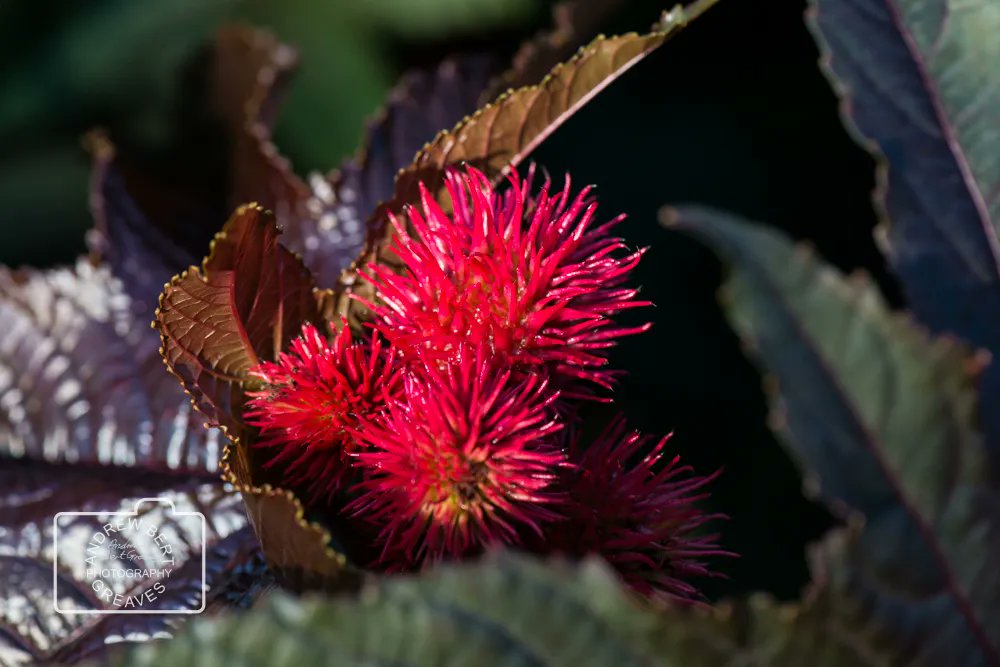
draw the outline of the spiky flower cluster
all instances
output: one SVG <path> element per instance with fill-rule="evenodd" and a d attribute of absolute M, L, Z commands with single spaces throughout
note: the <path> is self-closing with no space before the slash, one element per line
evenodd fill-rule
<path fill-rule="evenodd" d="M 306 487 L 311 498 L 332 497 L 352 474 L 353 463 L 350 456 L 356 449 L 353 432 L 359 425 L 374 417 L 385 404 L 398 396 L 401 386 L 399 369 L 393 355 L 384 353 L 382 339 L 373 335 L 367 343 L 354 342 L 349 328 L 344 326 L 330 342 L 312 324 L 305 324 L 300 337 L 291 342 L 290 351 L 281 353 L 277 362 L 264 362 L 249 372 L 264 384 L 264 390 L 251 393 L 245 416 L 247 423 L 260 428 L 256 446 L 273 450 L 269 466 L 284 465 L 285 482 Z"/>
<path fill-rule="evenodd" d="M 544 548 L 581 556 L 591 552 L 600 554 L 621 573 L 622 577 L 637 590 L 652 596 L 663 594 L 686 598 L 696 595 L 697 591 L 689 579 L 708 576 L 710 572 L 700 557 L 729 555 L 715 545 L 715 535 L 692 535 L 705 523 L 720 516 L 699 512 L 694 503 L 707 497 L 704 487 L 716 476 L 702 477 L 692 476 L 690 467 L 679 465 L 679 456 L 663 461 L 669 436 L 648 447 L 649 439 L 627 429 L 623 419 L 617 418 L 587 448 L 578 436 L 566 437 L 567 449 L 575 465 L 563 469 L 561 483 L 570 497 L 564 509 L 567 520 L 555 526 Z"/>
<path fill-rule="evenodd" d="M 663 462 L 666 438 L 650 449 L 646 440 L 615 421 L 589 448 L 582 445 L 571 424 L 580 400 L 597 398 L 614 383 L 615 373 L 607 368 L 606 351 L 620 338 L 649 328 L 621 326 L 612 318 L 623 310 L 646 305 L 625 282 L 643 254 L 629 251 L 610 231 L 623 217 L 595 225 L 597 206 L 588 187 L 572 197 L 568 177 L 564 191 L 551 195 L 548 182 L 531 198 L 531 180 L 511 176 L 509 189 L 497 194 L 481 171 L 449 171 L 446 183 L 452 210 L 447 213 L 422 186 L 420 206 L 407 208 L 403 219 L 391 218 L 400 270 L 371 265 L 362 274 L 375 288 L 375 298 L 364 302 L 375 316 L 362 340 L 354 340 L 346 325 L 328 339 L 310 325 L 276 363 L 264 363 L 253 371 L 264 387 L 252 395 L 245 418 L 260 431 L 258 445 L 283 472 L 287 484 L 304 490 L 315 505 L 324 503 L 372 538 L 371 548 L 352 555 L 377 569 L 409 570 L 437 560 L 466 557 L 498 544 L 577 556 L 600 553 L 637 589 L 650 595 L 695 596 L 687 577 L 708 574 L 702 558 L 720 553 L 712 538 L 693 534 L 710 518 L 694 506 L 709 479 L 691 476 L 675 459 Z"/>
<path fill-rule="evenodd" d="M 618 327 L 610 317 L 625 309 L 651 305 L 636 299 L 637 290 L 622 286 L 644 251 L 628 253 L 624 243 L 608 233 L 624 216 L 594 226 L 597 205 L 587 188 L 571 198 L 569 177 L 563 192 L 550 196 L 548 183 L 534 200 L 528 197 L 532 176 L 522 181 L 515 176 L 505 194 L 495 193 L 483 173 L 471 168 L 464 174 L 453 170 L 446 175 L 446 187 L 455 212 L 447 215 L 421 184 L 421 210 L 410 208 L 407 227 L 393 218 L 396 235 L 393 249 L 407 270 L 397 274 L 382 266 L 371 266 L 369 277 L 378 287 L 378 302 L 366 304 L 374 311 L 384 334 L 405 356 L 416 350 L 430 350 L 456 361 L 459 341 L 489 350 L 498 364 L 552 375 L 562 387 L 575 380 L 591 381 L 608 388 L 613 382 L 603 353 L 619 337 L 648 330 L 649 324 L 633 328 Z"/>
<path fill-rule="evenodd" d="M 415 362 L 405 380 L 404 398 L 387 405 L 384 417 L 357 430 L 357 441 L 366 448 L 358 456 L 359 463 L 371 472 L 361 486 L 367 491 L 348 508 L 383 525 L 381 540 L 385 546 L 402 552 L 404 562 L 463 556 L 490 542 L 516 543 L 520 527 L 541 534 L 541 526 L 559 517 L 552 509 L 560 499 L 554 483 L 566 459 L 550 436 L 561 428 L 548 409 L 557 396 L 546 392 L 546 380 L 536 375 L 516 380 L 510 370 L 498 370 L 483 349 L 462 348 L 463 363 L 441 365 L 425 358 Z"/>

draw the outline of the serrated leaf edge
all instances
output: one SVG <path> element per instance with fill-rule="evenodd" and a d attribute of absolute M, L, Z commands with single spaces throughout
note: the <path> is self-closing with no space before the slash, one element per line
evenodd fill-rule
<path fill-rule="evenodd" d="M 326 556 L 345 569 L 348 565 L 346 556 L 335 551 L 331 546 L 333 534 L 318 523 L 306 519 L 304 506 L 292 491 L 268 484 L 258 485 L 241 483 L 232 471 L 230 459 L 242 440 L 225 425 L 219 423 L 199 406 L 197 398 L 187 387 L 181 377 L 172 367 L 166 357 L 166 333 L 160 323 L 160 316 L 167 290 L 185 278 L 191 270 L 197 278 L 206 282 L 207 267 L 214 255 L 216 243 L 227 238 L 228 234 L 224 229 L 217 233 L 210 244 L 209 251 L 200 266 L 193 266 L 172 278 L 163 288 L 151 327 L 159 333 L 161 340 L 160 353 L 161 359 L 168 372 L 177 379 L 193 408 L 205 418 L 204 428 L 219 428 L 227 440 L 218 464 L 221 480 L 230 485 L 237 491 L 255 496 L 285 496 L 295 510 L 295 518 L 299 526 L 312 534 L 321 541 Z M 273 213 L 254 202 L 238 206 L 230 219 L 239 216 L 252 209 L 268 217 L 274 225 Z M 308 271 L 298 254 L 288 250 L 304 270 Z M 313 288 L 314 294 L 330 292 L 319 288 Z"/>
<path fill-rule="evenodd" d="M 597 51 L 603 43 L 615 39 L 652 39 L 656 43 L 647 47 L 629 63 L 619 68 L 618 73 L 622 74 L 718 2 L 720 0 L 696 0 L 688 6 L 676 5 L 669 11 L 664 11 L 652 31 L 645 33 L 634 31 L 609 37 L 601 33 L 589 43 L 579 48 L 571 58 L 556 65 L 538 83 L 507 90 L 499 95 L 494 101 L 484 105 L 458 122 L 450 129 L 442 130 L 416 153 L 410 164 L 398 170 L 395 178 L 394 191 L 398 190 L 401 176 L 416 165 L 429 149 L 449 136 L 456 135 L 486 112 L 502 104 L 514 95 L 539 90 L 547 86 L 564 69 L 575 65 Z M 352 301 L 349 296 L 358 279 L 358 271 L 373 260 L 385 244 L 384 233 L 387 213 L 393 200 L 379 204 L 366 222 L 368 232 L 365 244 L 357 258 L 342 272 L 335 289 L 338 298 L 337 311 L 342 315 L 347 315 Z M 582 98 L 577 106 L 581 106 L 615 79 L 617 75 L 608 79 Z M 518 164 L 518 159 L 508 164 L 493 181 L 497 182 Z M 528 154 L 540 142 L 547 138 L 548 133 L 544 133 L 529 144 Z"/>
<path fill-rule="evenodd" d="M 792 243 L 795 257 L 801 261 L 815 263 L 827 285 L 855 304 L 876 327 L 894 333 L 887 338 L 903 339 L 911 345 L 942 349 L 946 354 L 954 357 L 963 374 L 963 380 L 969 384 L 979 400 L 975 384 L 992 360 L 989 350 L 973 347 L 952 334 L 933 334 L 908 312 L 890 310 L 868 274 L 860 270 L 847 275 L 823 261 L 810 242 Z M 941 551 L 924 517 L 917 513 L 908 495 L 894 483 L 893 491 L 903 509 L 912 519 L 941 571 L 946 588 L 960 610 L 968 627 L 990 659 L 994 658 L 993 645 L 970 605 L 967 594 L 956 584 L 952 566 Z M 775 431 L 804 478 L 803 491 L 818 498 L 821 491 L 819 476 L 807 470 L 791 445 L 793 439 L 784 418 L 779 379 L 767 369 L 762 358 L 756 352 L 758 346 L 752 335 L 734 326 L 733 330 L 750 354 L 747 359 L 762 375 L 762 390 L 768 401 L 769 418 L 784 428 Z M 667 206 L 659 211 L 660 224 L 668 228 L 685 231 L 681 213 L 675 207 Z M 720 306 L 731 313 L 735 300 L 732 291 L 732 279 L 726 276 L 719 290 Z M 823 498 L 824 503 L 845 519 L 859 513 L 842 503 Z M 880 467 L 885 467 L 884 458 L 877 447 L 873 453 Z M 704 241 L 692 225 L 690 234 L 711 248 L 711 241 Z M 717 253 L 724 265 L 728 263 L 722 253 Z"/>

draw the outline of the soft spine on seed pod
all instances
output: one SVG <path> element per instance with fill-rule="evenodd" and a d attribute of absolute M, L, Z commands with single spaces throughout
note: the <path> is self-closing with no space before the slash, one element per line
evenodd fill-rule
<path fill-rule="evenodd" d="M 383 570 L 414 570 L 428 563 L 471 556 L 497 544 L 578 557 L 593 553 L 603 556 L 636 589 L 650 596 L 694 598 L 698 592 L 687 579 L 711 574 L 703 559 L 728 554 L 700 530 L 713 516 L 696 508 L 711 477 L 698 477 L 665 454 L 667 438 L 653 445 L 616 419 L 593 443 L 584 447 L 574 420 L 582 400 L 606 400 L 618 374 L 607 367 L 607 352 L 620 338 L 647 330 L 650 325 L 622 326 L 613 319 L 625 310 L 651 305 L 625 284 L 645 251 L 631 251 L 611 233 L 623 216 L 598 224 L 591 187 L 572 195 L 568 176 L 563 191 L 552 194 L 548 178 L 532 197 L 533 167 L 525 180 L 512 174 L 505 192 L 495 191 L 484 174 L 471 167 L 447 172 L 445 184 L 452 210 L 447 213 L 422 184 L 420 203 L 389 219 L 395 233 L 390 248 L 400 260 L 395 269 L 372 264 L 359 273 L 376 288 L 372 300 L 355 297 L 372 312 L 372 322 L 359 341 L 345 325 L 329 338 L 309 324 L 287 352 L 251 371 L 264 385 L 250 396 L 245 418 L 260 431 L 256 445 L 270 454 L 269 465 L 282 470 L 287 484 L 303 487 L 313 503 L 340 498 L 339 516 L 372 539 L 375 548 L 365 564 Z"/>

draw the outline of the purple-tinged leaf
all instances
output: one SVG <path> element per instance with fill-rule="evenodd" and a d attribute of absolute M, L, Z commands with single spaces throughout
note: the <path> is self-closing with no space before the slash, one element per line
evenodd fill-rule
<path fill-rule="evenodd" d="M 494 72 L 493 60 L 485 56 L 464 56 L 448 59 L 433 69 L 409 71 L 392 90 L 383 109 L 369 125 L 366 137 L 359 153 L 325 178 L 315 174 L 310 179 L 313 197 L 310 209 L 320 214 L 301 218 L 298 226 L 289 233 L 290 238 L 298 234 L 298 239 L 290 242 L 290 247 L 299 252 L 308 266 L 316 271 L 320 285 L 333 287 L 342 273 L 361 252 L 367 233 L 366 220 L 372 211 L 392 196 L 396 174 L 412 160 L 417 151 L 441 129 L 449 127 L 476 108 L 477 101 Z"/>
<path fill-rule="evenodd" d="M 249 564 L 261 574 L 257 542 L 247 526 L 240 497 L 225 490 L 217 481 L 134 468 L 95 466 L 90 460 L 71 465 L 7 460 L 0 469 L 0 500 L 4 510 L 0 524 L 0 664 L 12 667 L 34 661 L 69 663 L 102 654 L 117 644 L 169 635 L 184 617 L 176 615 L 58 615 L 53 606 L 53 517 L 60 512 L 109 512 L 132 511 L 137 500 L 149 497 L 171 498 L 178 511 L 200 511 L 206 518 L 204 535 L 189 522 L 179 522 L 165 505 L 142 505 L 142 517 L 161 530 L 171 544 L 175 563 L 162 593 L 148 604 L 161 609 L 197 609 L 204 601 L 214 607 L 240 602 L 235 597 L 256 594 L 243 573 Z M 98 517 L 75 517 L 60 525 L 57 570 L 60 609 L 105 611 L 114 607 L 97 596 L 85 568 L 126 567 L 130 563 L 106 550 L 92 550 L 93 564 L 86 563 L 88 540 L 102 528 Z M 120 594 L 139 596 L 153 585 L 153 579 L 108 580 Z M 139 555 L 151 561 L 155 544 L 135 542 Z M 201 549 L 205 551 L 206 591 L 202 592 Z"/>
<path fill-rule="evenodd" d="M 58 463 L 84 463 L 125 466 L 207 476 L 215 473 L 221 453 L 221 433 L 205 429 L 177 382 L 163 371 L 155 332 L 150 332 L 145 305 L 134 302 L 108 268 L 96 268 L 83 259 L 73 268 L 40 272 L 0 270 L 0 408 L 0 456 Z"/>
<path fill-rule="evenodd" d="M 977 381 L 986 361 L 950 338 L 932 338 L 905 317 L 891 313 L 867 278 L 847 279 L 774 231 L 709 211 L 682 210 L 668 218 L 714 248 L 731 268 L 724 299 L 735 325 L 775 379 L 779 393 L 773 397 L 773 422 L 805 470 L 808 488 L 814 490 L 839 514 L 861 513 L 865 522 L 856 545 L 844 551 L 839 566 L 849 594 L 841 604 L 843 615 L 864 614 L 868 631 L 896 642 L 899 653 L 892 664 L 999 666 L 1000 660 L 1000 495 L 994 460 L 977 427 Z"/>
<path fill-rule="evenodd" d="M 881 157 L 877 203 L 886 220 L 880 230 L 889 255 L 917 316 L 935 332 L 953 332 L 1000 355 L 1000 126 L 1000 8 L 994 0 L 811 0 L 810 22 L 824 52 L 824 68 L 843 101 L 844 119 L 863 145 Z M 989 405 L 1000 401 L 1000 365 L 994 365 L 984 378 L 984 402 Z M 990 446 L 1000 449 L 1000 411 L 984 411 Z"/>
<path fill-rule="evenodd" d="M 278 42 L 270 33 L 234 25 L 219 31 L 215 46 L 216 106 L 233 131 L 234 157 L 234 204 L 255 201 L 274 212 L 278 224 L 285 232 L 283 239 L 288 248 L 300 255 L 321 286 L 332 287 L 341 270 L 356 256 L 364 237 L 363 221 L 348 209 L 343 209 L 339 198 L 326 179 L 315 175 L 308 184 L 295 173 L 288 159 L 280 155 L 271 138 L 270 128 L 285 87 L 297 63 L 297 55 L 293 49 Z"/>
<path fill-rule="evenodd" d="M 87 236 L 93 260 L 108 265 L 114 276 L 119 279 L 145 319 L 151 319 L 159 293 L 170 278 L 198 259 L 218 227 L 218 222 L 224 214 L 220 206 L 211 205 L 176 188 L 170 188 L 142 173 L 123 168 L 110 141 L 100 133 L 93 133 L 87 138 L 93 158 L 90 201 L 95 226 Z"/>
<path fill-rule="evenodd" d="M 253 200 L 272 210 L 284 232 L 283 244 L 300 255 L 320 286 L 333 287 L 342 271 L 357 257 L 366 237 L 365 220 L 378 204 L 391 196 L 396 172 L 410 162 L 416 152 L 441 129 L 449 127 L 475 108 L 478 99 L 495 71 L 487 57 L 473 56 L 448 60 L 433 70 L 409 72 L 390 94 L 386 107 L 371 124 L 361 152 L 327 177 L 314 173 L 307 182 L 296 175 L 289 161 L 280 155 L 269 134 L 281 97 L 298 60 L 295 52 L 267 33 L 238 26 L 220 30 L 215 45 L 216 107 L 234 132 L 234 205 Z"/>
<path fill-rule="evenodd" d="M 161 333 L 163 358 L 191 396 L 196 405 L 214 425 L 226 427 L 237 438 L 243 430 L 242 412 L 244 383 L 249 382 L 248 371 L 261 361 L 274 360 L 290 340 L 299 334 L 303 323 L 312 322 L 321 325 L 320 308 L 310 274 L 297 257 L 278 243 L 279 231 L 271 214 L 255 204 L 239 207 L 216 237 L 202 267 L 192 267 L 169 283 L 161 297 L 156 323 Z"/>
<path fill-rule="evenodd" d="M 242 422 L 246 388 L 255 384 L 247 372 L 260 361 L 273 361 L 308 321 L 323 327 L 324 294 L 314 290 L 311 275 L 298 258 L 278 243 L 278 229 L 271 214 L 255 204 L 240 207 L 213 241 L 211 252 L 201 268 L 193 267 L 175 278 L 164 290 L 157 313 L 157 325 L 161 333 L 163 357 L 171 371 L 176 374 L 201 412 L 214 424 L 224 427 L 230 439 L 222 465 L 223 477 L 244 496 L 246 508 L 268 562 L 287 582 L 297 585 L 324 583 L 337 577 L 344 568 L 344 558 L 331 550 L 329 532 L 305 519 L 303 506 L 290 492 L 277 487 L 281 476 L 264 468 L 252 445 L 255 433 Z"/>
<path fill-rule="evenodd" d="M 367 222 L 368 235 L 363 251 L 351 269 L 344 272 L 338 284 L 338 307 L 353 318 L 364 319 L 365 310 L 359 301 L 349 298 L 352 293 L 372 299 L 374 287 L 367 281 L 358 280 L 357 268 L 373 263 L 392 265 L 399 264 L 390 248 L 393 234 L 388 215 L 401 212 L 405 205 L 419 201 L 419 188 L 422 184 L 444 204 L 449 205 L 444 186 L 445 171 L 450 167 L 467 163 L 481 170 L 495 182 L 521 164 L 541 142 L 605 88 L 713 5 L 718 0 L 695 0 L 687 8 L 679 6 L 663 15 L 652 31 L 644 34 L 632 33 L 611 37 L 600 36 L 565 62 L 556 64 L 541 82 L 509 91 L 465 118 L 450 130 L 441 132 L 397 175 L 393 196 L 374 210 Z"/>
<path fill-rule="evenodd" d="M 341 204 L 341 211 L 359 220 L 365 220 L 378 205 L 392 197 L 396 175 L 411 162 L 417 153 L 440 132 L 452 126 L 477 108 L 477 101 L 494 73 L 496 64 L 489 56 L 468 55 L 448 59 L 431 69 L 413 70 L 405 74 L 390 93 L 382 110 L 370 124 L 361 151 L 330 177 L 331 191 Z M 354 254 L 358 253 L 364 240 L 363 227 Z"/>
<path fill-rule="evenodd" d="M 214 536 L 206 546 L 206 583 L 209 588 L 206 594 L 206 615 L 214 615 L 232 610 L 249 608 L 276 585 L 273 576 L 267 567 L 252 528 L 247 526 L 220 539 Z M 168 641 L 193 617 L 187 616 L 180 620 L 177 615 L 106 615 L 87 625 L 85 631 L 74 633 L 72 639 L 62 642 L 50 659 L 60 664 L 75 664 L 83 660 L 103 660 L 106 654 L 123 650 L 125 645 L 159 640 Z M 162 599 L 156 602 L 164 608 L 178 609 L 180 605 L 198 600 L 198 588 L 201 584 L 200 563 L 195 560 L 190 560 L 172 576 L 180 580 L 177 589 L 172 587 Z"/>
<path fill-rule="evenodd" d="M 493 81 L 479 101 L 485 105 L 507 90 L 519 88 L 540 82 L 551 69 L 571 56 L 584 43 L 591 40 L 598 32 L 601 25 L 624 4 L 624 0 L 562 0 L 553 7 L 553 26 L 522 44 L 511 60 L 510 67 Z"/>
<path fill-rule="evenodd" d="M 286 87 L 298 62 L 298 55 L 294 49 L 279 42 L 268 32 L 244 26 L 228 26 L 218 30 L 213 47 L 212 97 L 214 110 L 224 121 L 231 134 L 233 149 L 232 206 L 254 201 L 274 212 L 278 224 L 282 229 L 295 230 L 300 223 L 300 217 L 312 215 L 305 206 L 311 197 L 310 188 L 295 174 L 289 161 L 280 154 L 271 139 L 271 129 Z"/>
<path fill-rule="evenodd" d="M 261 548 L 269 566 L 284 586 L 299 590 L 343 590 L 357 587 L 359 573 L 348 566 L 346 557 L 333 548 L 331 534 L 327 528 L 308 519 L 302 502 L 290 491 L 279 487 L 263 468 L 247 441 L 236 439 L 226 448 L 222 466 L 224 478 L 240 491 L 246 506 L 246 512 L 260 541 Z"/>
<path fill-rule="evenodd" d="M 148 312 L 136 305 L 107 267 L 96 268 L 83 259 L 73 268 L 40 272 L 0 270 L 0 436 L 0 615 L 0 664 L 13 665 L 40 658 L 70 661 L 103 651 L 108 642 L 130 641 L 170 630 L 160 617 L 107 617 L 95 626 L 92 618 L 55 615 L 52 606 L 52 568 L 51 537 L 53 516 L 59 511 L 116 510 L 143 496 L 198 497 L 212 529 L 208 564 L 211 601 L 235 593 L 229 579 L 257 551 L 238 497 L 224 491 L 217 470 L 222 437 L 218 430 L 207 430 L 176 381 L 164 372 L 155 334 L 148 328 Z M 175 593 L 190 596 L 191 580 L 179 575 Z"/>

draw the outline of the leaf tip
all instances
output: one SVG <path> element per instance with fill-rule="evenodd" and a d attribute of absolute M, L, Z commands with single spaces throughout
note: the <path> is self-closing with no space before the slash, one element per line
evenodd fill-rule
<path fill-rule="evenodd" d="M 99 163 L 108 162 L 114 157 L 115 153 L 114 146 L 107 133 L 103 128 L 94 128 L 85 133 L 81 141 L 84 148 L 91 156 L 94 161 Z"/>
<path fill-rule="evenodd" d="M 661 225 L 666 228 L 676 228 L 680 225 L 681 219 L 680 211 L 675 207 L 670 205 L 661 207 L 658 213 L 658 219 Z"/>

